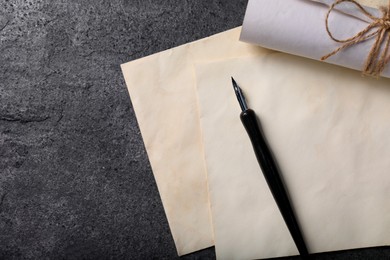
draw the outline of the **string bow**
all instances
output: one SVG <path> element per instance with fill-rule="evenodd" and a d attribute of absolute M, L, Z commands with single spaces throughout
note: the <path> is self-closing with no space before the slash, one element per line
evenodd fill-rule
<path fill-rule="evenodd" d="M 344 44 L 330 53 L 321 58 L 322 61 L 327 59 L 342 50 L 371 38 L 376 37 L 373 45 L 367 57 L 364 67 L 362 71 L 364 75 L 378 77 L 384 69 L 386 65 L 390 60 L 390 56 L 387 55 L 390 43 L 390 36 L 388 32 L 390 28 L 390 0 L 387 7 L 379 7 L 383 17 L 376 17 L 371 14 L 362 6 L 354 0 L 338 0 L 331 5 L 326 16 L 326 29 L 330 38 L 335 41 Z M 348 2 L 357 6 L 364 15 L 371 19 L 371 23 L 366 28 L 359 32 L 355 36 L 342 40 L 338 39 L 334 37 L 329 28 L 329 19 L 330 13 L 336 8 L 334 7 L 344 2 Z"/>

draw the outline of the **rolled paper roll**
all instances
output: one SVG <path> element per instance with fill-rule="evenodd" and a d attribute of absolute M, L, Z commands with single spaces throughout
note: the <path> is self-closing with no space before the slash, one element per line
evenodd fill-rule
<path fill-rule="evenodd" d="M 354 37 L 376 21 L 371 18 L 377 18 L 377 22 L 382 22 L 383 13 L 377 8 L 362 6 L 371 16 L 366 15 L 353 1 L 340 1 L 330 13 L 327 21 L 327 15 L 332 4 L 336 2 L 332 0 L 249 0 L 241 33 L 240 40 L 246 42 L 256 44 L 266 48 L 318 60 L 343 46 L 347 42 L 338 42 L 331 38 L 331 34 L 336 39 L 342 40 Z M 367 65 L 367 59 L 371 54 L 376 41 L 379 36 L 375 35 L 363 41 L 350 44 L 325 60 L 326 62 L 356 70 L 364 71 Z M 383 41 L 379 45 L 377 58 L 375 58 L 376 63 L 386 48 L 386 41 L 390 37 L 388 32 L 390 28 L 383 28 Z M 390 77 L 390 67 L 387 63 L 381 72 L 381 76 Z M 381 28 L 375 25 L 364 36 L 368 36 Z M 386 52 L 383 56 L 385 62 L 388 55 Z M 329 34 L 326 27 L 326 22 L 328 22 Z"/>

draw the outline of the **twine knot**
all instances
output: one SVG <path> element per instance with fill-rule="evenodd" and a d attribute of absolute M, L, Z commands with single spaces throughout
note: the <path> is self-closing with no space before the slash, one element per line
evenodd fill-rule
<path fill-rule="evenodd" d="M 382 19 L 384 18 L 378 20 L 378 25 L 383 27 L 387 30 L 390 29 L 390 20 L 386 19 Z"/>
<path fill-rule="evenodd" d="M 367 10 L 354 0 L 336 0 L 330 7 L 326 16 L 326 29 L 330 38 L 335 41 L 344 44 L 330 53 L 322 57 L 321 60 L 325 60 L 346 48 L 367 40 L 371 38 L 376 37 L 372 47 L 368 55 L 362 71 L 364 75 L 378 77 L 383 71 L 390 59 L 390 56 L 387 55 L 390 43 L 390 36 L 388 32 L 390 29 L 390 0 L 388 6 L 384 7 L 379 7 L 383 17 L 376 17 L 369 13 Z M 334 7 L 344 2 L 348 2 L 357 6 L 364 15 L 368 17 L 371 21 L 366 28 L 356 34 L 356 35 L 346 39 L 341 40 L 334 37 L 329 28 L 329 19 L 330 13 L 336 8 Z"/>

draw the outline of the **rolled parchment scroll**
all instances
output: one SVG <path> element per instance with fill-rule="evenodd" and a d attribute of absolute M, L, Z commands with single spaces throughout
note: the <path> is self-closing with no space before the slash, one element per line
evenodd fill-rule
<path fill-rule="evenodd" d="M 326 18 L 328 11 L 334 0 L 249 0 L 241 34 L 240 39 L 242 41 L 259 45 L 263 47 L 291 54 L 318 60 L 343 45 L 343 43 L 335 42 L 329 35 L 326 29 Z M 331 13 L 328 20 L 329 29 L 334 37 L 338 39 L 347 39 L 352 37 L 367 27 L 373 21 L 352 3 L 347 1 L 338 5 Z M 338 65 L 349 68 L 362 71 L 364 67 L 368 56 L 372 47 L 375 42 L 376 36 L 359 43 L 351 45 L 325 60 L 325 62 Z M 365 10 L 374 16 L 380 18 L 382 15 L 379 9 L 363 6 Z M 390 66 L 386 65 L 380 76 L 390 77 Z M 381 48 L 384 49 L 385 42 Z"/>

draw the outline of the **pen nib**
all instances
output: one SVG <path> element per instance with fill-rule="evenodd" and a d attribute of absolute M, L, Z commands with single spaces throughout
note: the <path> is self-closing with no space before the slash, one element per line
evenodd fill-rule
<path fill-rule="evenodd" d="M 237 97 L 239 103 L 242 110 L 243 111 L 247 110 L 248 109 L 244 95 L 243 95 L 242 91 L 236 82 L 233 77 L 231 77 L 233 86 L 233 88 Z"/>

